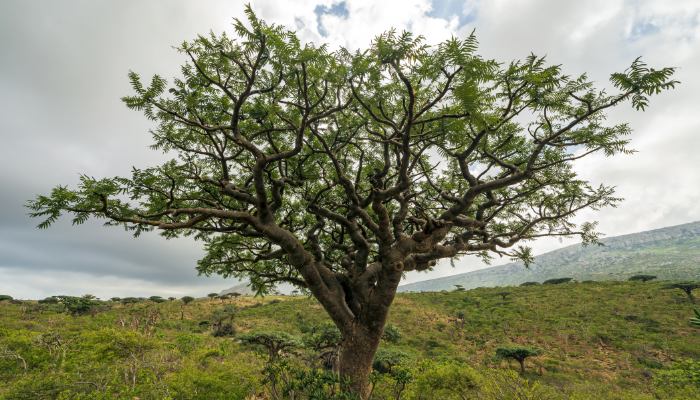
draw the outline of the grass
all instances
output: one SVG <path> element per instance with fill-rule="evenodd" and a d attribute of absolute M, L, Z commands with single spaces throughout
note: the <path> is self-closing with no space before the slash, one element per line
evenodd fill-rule
<path fill-rule="evenodd" d="M 507 345 L 530 345 L 545 349 L 545 355 L 528 359 L 524 378 L 563 392 L 573 387 L 607 387 L 641 396 L 653 392 L 653 376 L 678 359 L 700 360 L 700 330 L 689 325 L 692 305 L 681 290 L 661 290 L 658 282 L 594 282 L 507 288 L 512 293 L 504 300 L 497 293 L 504 288 L 482 288 L 459 292 L 400 293 L 396 298 L 388 319 L 402 331 L 403 340 L 395 346 L 415 354 L 417 359 L 460 363 L 484 369 L 509 368 L 519 372 L 518 362 L 495 360 L 495 349 Z M 259 372 L 264 362 L 245 347 L 226 338 L 213 337 L 207 318 L 214 309 L 222 307 L 221 300 L 199 299 L 183 307 L 180 301 L 107 306 L 96 317 L 84 316 L 75 318 L 47 310 L 33 310 L 35 301 L 21 305 L 0 303 L 0 348 L 18 353 L 28 364 L 26 377 L 20 360 L 10 357 L 0 358 L 0 398 L 20 398 L 17 393 L 39 386 L 52 376 L 102 376 L 130 395 L 137 393 L 144 398 L 188 398 L 199 390 L 191 379 L 213 387 L 226 380 L 226 398 L 245 398 L 259 386 Z M 274 296 L 263 298 L 242 297 L 231 301 L 242 308 L 234 324 L 239 334 L 256 329 L 280 330 L 299 335 L 304 328 L 328 319 L 316 300 L 305 297 Z M 133 323 L 144 310 L 158 310 L 159 319 L 149 338 L 142 322 L 133 340 L 150 349 L 138 364 L 129 366 L 129 358 L 110 358 L 105 349 L 110 345 L 105 332 L 124 338 L 134 330 Z M 137 376 L 135 391 L 129 391 L 122 373 L 130 368 L 140 368 L 147 372 Z M 55 333 L 70 343 L 59 349 L 41 343 L 48 331 Z M 156 381 L 170 393 L 168 397 L 152 387 Z M 230 391 L 232 380 L 242 389 L 237 394 Z M 55 356 L 65 350 L 65 356 Z"/>

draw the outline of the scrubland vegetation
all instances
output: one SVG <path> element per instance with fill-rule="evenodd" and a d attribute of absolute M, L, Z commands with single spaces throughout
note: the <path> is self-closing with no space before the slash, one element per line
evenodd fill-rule
<path fill-rule="evenodd" d="M 668 282 L 608 282 L 510 287 L 504 300 L 503 288 L 486 288 L 464 291 L 399 294 L 390 313 L 390 330 L 377 354 L 371 379 L 374 399 L 589 399 L 698 398 L 700 346 L 700 330 L 690 323 L 692 303 L 684 291 L 663 289 Z M 70 299 L 64 296 L 65 302 L 3 300 L 0 309 L 0 399 L 252 399 L 290 398 L 290 388 L 298 398 L 350 398 L 333 372 L 333 340 L 325 311 L 312 297 L 291 296 L 197 299 L 186 305 L 182 300 L 123 302 L 89 300 L 92 306 L 76 312 L 66 308 Z M 263 346 L 243 339 L 262 333 L 283 335 L 289 344 L 273 354 Z M 541 350 L 524 361 L 525 372 L 517 360 L 496 356 L 517 345 Z"/>

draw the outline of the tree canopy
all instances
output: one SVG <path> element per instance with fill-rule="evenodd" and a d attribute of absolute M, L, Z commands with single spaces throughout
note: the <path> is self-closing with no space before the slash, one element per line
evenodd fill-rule
<path fill-rule="evenodd" d="M 693 290 L 700 288 L 700 281 L 696 280 L 688 280 L 682 281 L 674 282 L 666 284 L 661 287 L 663 289 L 679 289 L 686 293 L 691 302 L 695 305 L 696 300 L 692 293 Z"/>
<path fill-rule="evenodd" d="M 496 349 L 496 357 L 501 358 L 509 359 L 513 359 L 517 360 L 520 364 L 521 368 L 521 372 L 525 372 L 524 362 L 527 358 L 544 354 L 543 350 L 539 348 L 531 346 L 504 346 Z"/>
<path fill-rule="evenodd" d="M 543 284 L 555 284 L 557 285 L 567 283 L 574 279 L 572 278 L 552 278 L 554 279 L 549 279 L 544 281 Z"/>
<path fill-rule="evenodd" d="M 640 281 L 645 282 L 657 279 L 657 276 L 652 275 L 640 274 L 641 275 L 636 275 L 629 278 L 628 277 L 628 281 Z"/>
<path fill-rule="evenodd" d="M 341 374 L 367 375 L 399 283 L 406 272 L 430 270 L 437 262 L 473 255 L 489 260 L 494 254 L 533 263 L 527 242 L 543 237 L 580 236 L 585 244 L 598 243 L 594 221 L 577 225 L 571 220 L 579 211 L 617 205 L 613 187 L 591 184 L 576 175 L 573 162 L 593 154 L 630 154 L 628 124 L 606 125 L 605 111 L 628 100 L 638 111 L 647 108 L 650 96 L 674 87 L 673 68 L 650 69 L 639 57 L 624 71 L 610 75 L 614 93 L 596 89 L 586 76 L 570 77 L 541 57 L 531 55 L 524 60 L 501 63 L 478 56 L 476 37 L 454 38 L 431 47 L 409 32 L 388 31 L 376 37 L 367 50 L 353 52 L 300 42 L 295 33 L 259 20 L 248 6 L 248 22 L 235 20 L 235 36 L 209 34 L 184 43 L 177 49 L 187 61 L 171 84 L 157 74 L 145 85 L 137 73 L 128 73 L 135 94 L 122 98 L 125 104 L 155 122 L 152 148 L 174 155 L 171 160 L 159 166 L 133 170 L 132 176 L 97 179 L 84 174 L 75 190 L 62 185 L 28 203 L 32 216 L 45 219 L 38 226 L 46 229 L 64 213 L 72 214 L 74 224 L 82 224 L 92 216 L 139 235 L 157 229 L 165 237 L 192 236 L 205 243 L 205 254 L 196 267 L 201 274 L 248 279 L 257 294 L 273 293 L 280 282 L 292 283 L 316 297 L 344 335 L 367 335 L 344 343 Z"/>

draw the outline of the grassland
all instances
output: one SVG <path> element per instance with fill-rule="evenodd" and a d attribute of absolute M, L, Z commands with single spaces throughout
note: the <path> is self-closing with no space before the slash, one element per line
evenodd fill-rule
<path fill-rule="evenodd" d="M 523 379 L 547 389 L 549 399 L 556 393 L 564 398 L 648 398 L 668 396 L 654 388 L 654 376 L 679 359 L 700 360 L 700 330 L 689 325 L 692 304 L 681 290 L 662 290 L 659 282 L 597 282 L 593 283 L 476 289 L 460 292 L 403 293 L 397 296 L 389 318 L 404 334 L 399 344 L 382 346 L 400 348 L 415 355 L 415 359 L 471 366 L 481 371 L 493 369 L 519 369 L 518 363 L 494 359 L 496 347 L 513 344 L 537 346 L 545 350 L 545 355 L 529 359 Z M 40 307 L 34 301 L 17 304 L 0 303 L 0 354 L 0 398 L 169 399 L 244 399 L 262 391 L 260 372 L 266 361 L 252 350 L 228 337 L 213 337 L 209 315 L 229 302 L 199 299 L 186 306 L 179 300 L 161 303 L 144 302 L 126 306 L 105 303 L 98 315 L 73 317 Z M 258 329 L 279 330 L 297 335 L 328 318 L 318 302 L 306 297 L 279 296 L 262 298 L 242 297 L 232 301 L 242 309 L 233 323 L 239 334 Z M 294 359 L 308 362 L 308 356 L 299 351 Z M 405 398 L 421 398 L 408 390 Z"/>

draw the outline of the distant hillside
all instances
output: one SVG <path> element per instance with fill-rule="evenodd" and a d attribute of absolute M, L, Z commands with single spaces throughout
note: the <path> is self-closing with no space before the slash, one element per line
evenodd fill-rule
<path fill-rule="evenodd" d="M 623 280 L 640 273 L 656 275 L 661 279 L 700 279 L 700 221 L 691 223 L 621 236 L 602 239 L 604 247 L 594 246 L 584 247 L 580 244 L 572 245 L 535 257 L 535 265 L 528 269 L 520 262 L 501 265 L 467 273 L 399 286 L 399 291 L 436 291 L 454 289 L 454 285 L 460 284 L 467 289 L 486 287 L 518 285 L 528 281 L 542 282 L 547 279 L 565 277 L 571 277 L 578 280 Z"/>
<path fill-rule="evenodd" d="M 255 294 L 253 290 L 248 286 L 251 283 L 247 282 L 248 281 L 240 283 L 240 284 L 225 290 L 222 291 L 218 294 L 221 295 L 236 292 L 242 295 L 246 296 L 251 295 L 251 296 Z"/>

